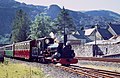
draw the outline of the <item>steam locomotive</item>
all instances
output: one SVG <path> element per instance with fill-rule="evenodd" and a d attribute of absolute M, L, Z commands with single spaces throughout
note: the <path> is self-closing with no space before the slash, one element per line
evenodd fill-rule
<path fill-rule="evenodd" d="M 57 55 L 55 54 L 59 54 L 58 51 L 59 43 L 55 43 L 53 38 L 40 38 L 36 40 L 31 40 L 15 43 L 14 43 L 10 45 L 3 46 L 0 51 L 0 52 L 4 52 L 4 56 L 6 57 L 19 58 L 26 59 L 32 61 L 36 61 L 44 63 L 51 62 L 65 64 L 70 65 L 68 64 L 73 64 L 78 62 L 78 60 L 74 58 L 75 54 L 74 54 L 73 50 L 69 50 L 69 52 L 65 52 L 65 50 L 63 49 L 61 49 L 61 53 L 62 52 L 59 57 L 59 58 L 54 57 Z M 70 51 L 73 52 L 72 57 L 65 57 L 63 56 L 69 54 L 69 53 Z M 56 59 L 58 60 L 55 60 Z"/>

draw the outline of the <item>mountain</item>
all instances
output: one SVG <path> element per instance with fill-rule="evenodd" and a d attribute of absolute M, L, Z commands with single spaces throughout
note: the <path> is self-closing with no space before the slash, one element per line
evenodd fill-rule
<path fill-rule="evenodd" d="M 47 12 L 46 12 L 49 17 L 50 15 L 52 19 L 55 19 L 58 15 L 60 13 L 61 9 L 59 6 L 55 5 L 50 5 L 48 9 L 47 8 Z"/>
<path fill-rule="evenodd" d="M 114 18 L 118 19 L 116 18 L 120 19 L 120 14 L 115 13 L 115 12 L 104 10 L 96 10 L 92 11 L 88 11 L 83 13 L 93 16 L 100 16 L 105 17 L 110 19 Z"/>
<path fill-rule="evenodd" d="M 105 23 L 111 23 L 109 22 L 114 23 L 120 23 L 120 14 L 110 11 L 106 10 L 96 10 L 92 11 L 88 11 L 83 13 L 93 17 L 94 20 L 96 18 L 100 21 L 98 22 Z"/>
<path fill-rule="evenodd" d="M 24 3 L 20 3 L 13 0 L 0 0 L 0 35 L 7 34 L 7 33 L 11 33 L 11 27 L 12 29 L 11 25 L 12 27 L 12 22 L 15 16 L 16 11 L 20 9 L 22 9 L 29 15 L 31 19 L 34 19 L 35 16 L 41 12 L 43 12 L 46 7 L 47 6 L 41 6 L 27 5 Z"/>
<path fill-rule="evenodd" d="M 104 25 L 111 22 L 112 23 L 120 23 L 120 14 L 118 14 L 114 12 L 105 10 L 101 10 L 89 11 L 79 12 L 81 11 L 75 11 L 69 10 L 67 9 L 70 15 L 74 21 L 75 23 L 78 27 L 81 26 L 96 25 L 97 24 Z M 51 16 L 52 19 L 56 18 L 59 13 L 61 9 L 58 5 L 52 5 L 47 9 L 47 13 L 50 17 Z"/>
<path fill-rule="evenodd" d="M 52 19 L 55 19 L 58 15 L 61 10 L 61 8 L 57 5 L 52 5 L 48 7 L 46 6 L 42 6 L 28 5 L 24 3 L 20 3 L 13 0 L 0 0 L 0 35 L 7 34 L 7 33 L 11 33 L 12 25 L 12 20 L 13 20 L 15 16 L 15 12 L 20 9 L 23 9 L 28 15 L 28 17 L 29 15 L 31 19 L 34 20 L 35 16 L 40 13 L 42 12 L 46 12 L 48 16 L 49 15 Z M 81 26 L 86 26 L 93 25 L 97 24 L 104 25 L 107 23 L 120 23 L 120 14 L 118 14 L 114 12 L 105 10 L 101 10 L 87 11 L 84 12 L 76 11 L 69 10 L 67 9 L 70 15 L 74 21 L 75 23 L 78 28 Z"/>

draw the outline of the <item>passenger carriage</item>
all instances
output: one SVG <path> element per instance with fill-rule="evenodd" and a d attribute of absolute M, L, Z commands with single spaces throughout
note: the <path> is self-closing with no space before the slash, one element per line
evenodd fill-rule
<path fill-rule="evenodd" d="M 32 48 L 33 50 L 36 46 L 37 48 L 36 44 L 36 40 L 28 40 L 30 41 L 26 41 L 15 43 L 14 44 L 15 48 L 14 49 L 14 57 L 28 59 L 28 60 L 32 59 Z"/>
<path fill-rule="evenodd" d="M 4 50 L 6 58 L 7 57 L 14 57 L 14 45 L 12 44 L 10 45 L 8 45 L 4 46 Z"/>

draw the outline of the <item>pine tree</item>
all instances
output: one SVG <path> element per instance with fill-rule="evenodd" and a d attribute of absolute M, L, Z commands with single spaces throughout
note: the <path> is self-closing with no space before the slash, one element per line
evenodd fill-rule
<path fill-rule="evenodd" d="M 29 18 L 27 14 L 21 9 L 17 11 L 16 10 L 16 15 L 14 20 L 13 21 L 12 33 L 11 37 L 11 41 L 14 42 L 18 42 L 27 40 L 29 33 L 29 26 L 31 23 Z"/>
<path fill-rule="evenodd" d="M 57 18 L 56 20 L 55 18 L 55 25 L 57 26 L 56 29 L 57 27 L 56 31 L 61 34 L 62 34 L 62 33 L 65 29 L 66 28 L 67 28 L 69 33 L 66 34 L 70 34 L 71 32 L 76 30 L 76 27 L 74 23 L 67 10 L 65 10 L 64 6 Z"/>
<path fill-rule="evenodd" d="M 30 33 L 29 37 L 32 39 L 36 39 L 42 37 L 48 36 L 50 32 L 51 32 L 53 28 L 52 27 L 53 22 L 52 22 L 51 18 L 44 13 L 40 13 L 40 14 L 36 16 L 34 21 L 33 21 L 31 26 L 30 27 Z"/>

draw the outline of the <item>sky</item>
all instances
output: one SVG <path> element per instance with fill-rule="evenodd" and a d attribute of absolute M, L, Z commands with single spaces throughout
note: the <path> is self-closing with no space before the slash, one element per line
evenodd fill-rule
<path fill-rule="evenodd" d="M 76 11 L 82 11 L 97 10 L 110 10 L 116 12 L 120 14 L 120 0 L 15 0 L 21 2 L 22 3 L 23 2 L 27 4 L 39 5 L 48 6 L 53 4 L 57 4 L 58 6 L 63 7 L 63 6 L 67 9 L 73 10 Z"/>

